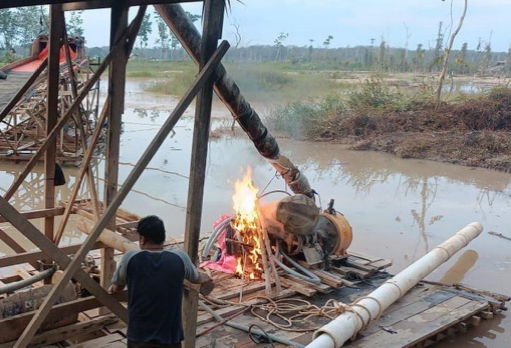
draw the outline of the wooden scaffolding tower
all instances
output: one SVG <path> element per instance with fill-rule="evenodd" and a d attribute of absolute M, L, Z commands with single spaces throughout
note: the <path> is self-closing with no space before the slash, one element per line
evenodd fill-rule
<path fill-rule="evenodd" d="M 184 248 L 194 262 L 197 256 L 201 220 L 208 138 L 215 73 L 221 59 L 230 46 L 225 40 L 218 46 L 222 31 L 225 0 L 204 0 L 203 33 L 199 45 L 200 49 L 193 58 L 199 64 L 199 73 L 181 100 L 163 125 L 120 188 L 118 184 L 121 120 L 124 108 L 126 73 L 126 64 L 148 6 L 157 1 L 151 0 L 2 0 L 0 8 L 50 4 L 50 18 L 49 51 L 47 64 L 46 91 L 47 105 L 45 125 L 46 133 L 44 140 L 0 200 L 0 222 L 8 222 L 39 248 L 39 252 L 28 252 L 6 232 L 0 229 L 0 239 L 18 254 L 2 259 L 2 267 L 29 262 L 35 266 L 57 264 L 63 271 L 60 278 L 53 286 L 38 309 L 24 316 L 20 326 L 25 328 L 13 347 L 28 347 L 46 318 L 57 313 L 75 313 L 91 308 L 104 306 L 123 321 L 127 322 L 127 310 L 119 301 L 125 298 L 125 293 L 118 296 L 109 295 L 106 290 L 115 267 L 113 249 L 97 242 L 99 236 L 105 228 L 116 231 L 116 214 L 123 201 L 142 173 L 159 147 L 192 101 L 196 98 L 196 109 Z M 91 134 L 91 142 L 82 142 L 83 155 L 81 168 L 65 209 L 55 203 L 55 166 L 58 147 L 57 137 L 100 77 L 108 69 L 108 95 L 96 123 L 107 124 L 106 157 L 104 208 L 100 210 L 96 184 L 89 163 L 102 128 L 97 126 Z M 75 95 L 63 114 L 58 119 L 59 97 L 59 54 L 65 33 L 65 11 L 95 9 L 110 8 L 111 15 L 110 51 L 92 75 Z M 81 245 L 59 248 L 58 243 L 66 227 L 83 178 L 87 178 L 96 223 L 90 234 Z M 9 201 L 22 187 L 27 177 L 42 158 L 44 162 L 44 188 L 43 193 L 44 209 L 21 213 Z M 198 292 L 185 291 L 184 318 L 186 347 L 195 347 Z M 55 305 L 60 294 L 71 279 L 75 279 L 94 295 L 94 299 L 83 299 Z M 100 285 L 83 271 L 80 267 L 89 250 L 101 248 L 101 280 Z M 163 14 L 166 6 L 188 1 L 159 0 L 155 6 Z M 28 219 L 44 218 L 44 226 L 40 231 Z M 140 6 L 134 19 L 129 23 L 128 12 L 131 6 Z M 186 33 L 176 33 L 176 36 L 186 36 Z M 56 223 L 56 216 L 60 216 L 60 224 Z M 169 18 L 163 18 L 169 23 Z"/>

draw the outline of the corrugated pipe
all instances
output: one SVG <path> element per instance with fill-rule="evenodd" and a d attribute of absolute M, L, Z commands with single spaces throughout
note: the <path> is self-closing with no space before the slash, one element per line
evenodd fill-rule
<path fill-rule="evenodd" d="M 381 316 L 384 310 L 401 297 L 414 286 L 465 246 L 482 232 L 483 228 L 481 224 L 476 221 L 459 230 L 455 235 L 409 266 L 404 270 L 384 283 L 374 291 L 342 309 L 344 312 L 332 321 L 321 328 L 314 333 L 314 340 L 306 348 L 339 348 L 349 339 L 354 336 L 362 329 L 367 327 L 372 321 Z"/>
<path fill-rule="evenodd" d="M 214 74 L 215 82 L 215 92 L 228 108 L 234 118 L 252 141 L 260 154 L 268 160 L 284 179 L 292 191 L 297 194 L 304 194 L 312 198 L 314 193 L 309 184 L 307 179 L 289 159 L 281 155 L 277 142 L 264 125 L 257 113 L 243 96 L 235 82 L 227 73 L 223 65 L 219 64 Z M 172 31 L 193 60 L 199 65 L 201 46 L 201 35 L 180 4 L 162 4 L 153 6 Z"/>
<path fill-rule="evenodd" d="M 57 269 L 56 264 L 54 266 L 31 277 L 20 281 L 10 283 L 0 287 L 0 294 L 11 293 L 18 290 L 31 285 L 41 280 L 46 279 L 50 277 L 55 273 Z"/>

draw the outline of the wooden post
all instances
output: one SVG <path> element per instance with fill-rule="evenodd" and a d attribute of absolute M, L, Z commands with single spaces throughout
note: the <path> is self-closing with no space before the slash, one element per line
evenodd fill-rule
<path fill-rule="evenodd" d="M 204 187 L 209 134 L 214 81 L 211 76 L 197 95 L 192 151 L 187 207 L 186 225 L 184 243 L 184 250 L 195 264 L 197 260 L 198 248 L 200 234 Z M 203 69 L 205 65 L 217 48 L 218 42 L 222 35 L 223 17 L 225 6 L 224 0 L 206 0 L 204 6 L 204 23 L 203 28 L 204 32 L 201 51 L 200 69 Z M 198 295 L 196 291 L 184 290 L 183 317 L 185 336 L 184 348 L 195 348 L 195 342 L 197 323 Z"/>
<path fill-rule="evenodd" d="M 124 112 L 124 106 L 127 54 L 126 49 L 116 51 L 111 62 L 109 70 L 108 93 L 110 118 L 109 116 L 107 139 L 106 154 L 104 198 L 105 206 L 108 206 L 117 192 L 118 184 L 119 161 L 120 147 L 120 136 L 122 124 L 122 116 Z M 116 1 L 113 5 L 111 11 L 111 21 L 110 44 L 113 47 L 116 42 L 126 42 L 125 31 L 128 24 L 128 7 L 125 1 Z M 101 250 L 101 277 L 100 282 L 102 286 L 106 288 L 110 286 L 112 276 L 115 270 L 114 249 L 110 247 Z M 115 231 L 115 215 L 107 225 L 110 230 Z"/>
<path fill-rule="evenodd" d="M 62 11 L 62 5 L 51 5 L 50 10 L 50 28 L 48 62 L 47 110 L 46 115 L 46 136 L 48 136 L 57 124 L 58 114 L 60 71 L 60 55 L 61 39 L 63 35 L 63 27 L 64 25 Z M 56 149 L 57 143 L 55 137 L 50 142 L 44 158 L 44 173 L 45 180 L 44 209 L 55 208 L 55 181 L 56 159 Z M 47 238 L 53 241 L 54 229 L 54 217 L 44 217 L 44 233 Z M 43 269 L 53 262 L 51 259 L 44 260 Z M 51 279 L 46 279 L 44 283 L 51 283 Z"/>
<path fill-rule="evenodd" d="M 62 276 L 54 286 L 14 346 L 14 348 L 26 347 L 42 324 L 62 290 L 70 280 L 74 277 L 85 285 L 94 280 L 87 276 L 84 283 L 78 276 L 85 274 L 80 268 L 81 262 L 95 243 L 97 239 L 110 220 L 115 215 L 117 210 L 161 145 L 167 138 L 172 129 L 208 78 L 212 76 L 214 70 L 229 47 L 229 45 L 225 40 L 203 70 L 198 74 L 193 83 L 171 114 L 143 154 L 114 198 L 78 251 L 71 262 L 67 263 L 68 259 L 62 260 L 64 264 Z M 4 215 L 4 209 L 13 209 L 12 214 L 18 214 L 15 209 L 8 204 L 4 198 L 0 197 L 0 213 Z M 57 253 L 63 252 L 51 242 L 52 249 Z M 145 12 L 146 6 L 140 6 L 142 18 Z M 25 225 L 16 228 L 22 230 L 32 228 Z M 43 244 L 44 240 L 40 240 L 36 244 L 43 250 L 39 243 Z M 112 297 L 108 296 L 101 302 L 105 302 Z M 108 306 L 115 313 L 113 304 Z M 137 20 L 142 20 L 137 15 Z M 102 294 L 101 290 L 98 294 Z"/>

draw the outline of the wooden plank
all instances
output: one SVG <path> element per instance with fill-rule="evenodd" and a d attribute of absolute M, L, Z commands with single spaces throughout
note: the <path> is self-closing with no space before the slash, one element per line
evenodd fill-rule
<path fill-rule="evenodd" d="M 58 208 L 45 209 L 35 210 L 27 212 L 20 212 L 21 215 L 26 218 L 30 220 L 31 219 L 41 218 L 62 215 L 64 212 L 64 208 L 60 207 L 56 207 Z M 7 222 L 9 221 L 3 216 L 0 216 L 0 223 Z"/>
<path fill-rule="evenodd" d="M 215 298 L 224 300 L 240 296 L 240 295 L 246 295 L 261 290 L 265 288 L 265 283 L 262 281 L 249 281 L 238 279 L 228 279 L 219 281 L 214 278 L 215 284 L 215 288 L 210 296 Z"/>
<path fill-rule="evenodd" d="M 31 263 L 41 259 L 47 255 L 42 251 L 31 251 L 29 252 L 24 252 L 13 255 L 6 256 L 0 257 L 0 268 L 24 263 Z M 78 250 L 81 244 L 74 244 L 68 246 L 60 247 L 60 251 L 61 250 L 68 255 L 73 254 Z M 93 249 L 96 249 L 104 247 L 104 243 L 98 242 L 94 245 Z"/>
<path fill-rule="evenodd" d="M 208 143 L 210 128 L 214 80 L 211 74 L 204 82 L 203 88 L 197 93 L 194 127 L 192 145 L 192 155 L 190 169 L 185 230 L 184 249 L 194 264 L 197 260 L 198 249 L 201 227 L 201 221 L 208 148 Z M 208 62 L 213 56 L 217 49 L 218 41 L 221 37 L 225 7 L 225 0 L 205 0 L 203 10 L 203 37 L 201 45 L 201 58 L 199 66 L 200 70 L 204 71 Z M 183 321 L 185 341 L 184 348 L 195 348 L 195 336 L 197 328 L 197 321 L 198 293 L 185 290 L 183 302 Z"/>
<path fill-rule="evenodd" d="M 307 288 L 310 288 L 322 293 L 328 293 L 332 291 L 331 287 L 325 284 L 319 283 L 321 284 L 315 284 L 302 279 L 292 275 L 286 274 L 284 278 L 284 279 L 288 279 L 290 281 Z"/>
<path fill-rule="evenodd" d="M 60 56 L 61 40 L 64 30 L 64 24 L 61 5 L 57 4 L 50 7 L 50 30 L 48 46 L 48 63 L 47 86 L 47 101 L 45 119 L 46 123 L 45 126 L 46 137 L 50 134 L 57 124 L 57 118 L 59 114 L 60 61 Z M 55 207 L 55 183 L 56 161 L 56 150 L 57 140 L 55 136 L 54 138 L 48 141 L 48 147 L 44 155 L 44 209 L 50 209 Z M 44 218 L 44 235 L 52 241 L 54 237 L 54 216 Z M 48 268 L 52 262 L 52 258 L 46 258 L 43 263 L 43 267 Z M 48 284 L 52 281 L 48 279 L 44 282 Z"/>
<path fill-rule="evenodd" d="M 86 0 L 82 1 L 72 0 L 61 0 L 61 2 L 66 2 L 63 6 L 65 11 L 87 10 L 92 9 L 108 8 L 113 6 L 117 0 Z M 127 0 L 128 5 L 130 6 L 151 5 L 157 3 L 177 3 L 196 2 L 200 0 Z M 53 1 L 59 1 L 57 0 L 46 0 L 45 3 Z M 37 0 L 27 0 L 30 1 L 39 1 Z"/>
<path fill-rule="evenodd" d="M 332 287 L 337 288 L 341 287 L 343 284 L 343 280 L 339 277 L 332 273 L 327 272 L 322 270 L 312 269 L 311 268 L 311 272 L 318 276 L 322 282 L 323 283 Z"/>
<path fill-rule="evenodd" d="M 88 297 L 86 298 L 81 298 L 67 302 L 57 304 L 53 307 L 43 325 L 44 327 L 48 327 L 57 323 L 70 323 L 69 318 L 76 320 L 76 314 L 80 312 L 101 306 L 101 303 L 95 297 Z M 14 339 L 20 334 L 22 329 L 27 326 L 36 311 L 32 311 L 1 319 L 0 320 L 0 328 L 3 333 L 1 338 L 8 339 Z M 121 301 L 127 301 L 127 291 L 115 295 L 115 298 Z M 5 337 L 6 332 L 11 336 Z"/>
<path fill-rule="evenodd" d="M 101 329 L 105 326 L 118 321 L 118 318 L 110 315 L 101 317 L 85 322 L 81 322 L 74 324 L 51 330 L 36 334 L 29 343 L 32 345 L 47 345 L 65 340 L 73 337 L 79 334 L 83 334 Z M 12 348 L 14 342 L 10 342 L 8 343 L 0 344 L 0 348 Z M 17 343 L 13 346 L 16 347 Z"/>
<path fill-rule="evenodd" d="M 255 293 L 253 297 L 241 299 L 244 305 L 259 304 L 267 302 L 263 286 L 263 290 L 256 294 Z M 241 306 L 233 305 L 216 310 L 215 312 L 225 318 L 238 312 L 244 308 L 240 305 Z M 198 325 L 202 325 L 215 320 L 215 319 L 211 314 L 207 313 L 202 313 L 197 316 Z M 291 289 L 284 289 L 277 295 L 271 298 L 274 300 L 286 298 L 290 297 L 296 294 L 297 292 Z"/>
<path fill-rule="evenodd" d="M 282 278 L 281 279 L 281 283 L 284 287 L 288 288 L 308 297 L 311 297 L 317 293 L 317 290 L 311 288 L 306 286 L 304 286 L 288 279 Z"/>
<path fill-rule="evenodd" d="M 384 327 L 391 327 L 399 322 L 440 304 L 456 296 L 455 294 L 444 291 L 435 291 L 435 292 L 417 300 L 417 301 L 404 304 L 397 303 L 386 310 L 380 318 L 371 325 L 363 332 L 364 336 L 367 336 L 380 330 Z M 410 296 L 408 293 L 406 297 Z"/>
<path fill-rule="evenodd" d="M 124 101 L 126 78 L 126 66 L 129 53 L 124 50 L 118 50 L 113 54 L 113 58 L 109 68 L 108 95 L 109 95 L 109 115 L 107 132 L 106 149 L 105 181 L 104 186 L 104 200 L 106 207 L 110 204 L 117 192 L 118 182 L 120 146 L 120 137 L 122 125 L 122 116 L 124 112 Z M 126 29 L 128 26 L 128 14 L 129 8 L 125 1 L 118 1 L 111 7 L 110 48 L 114 47 L 116 42 L 122 41 L 126 41 Z M 100 284 L 107 289 L 110 286 L 112 277 L 115 271 L 114 249 L 111 247 L 101 249 L 101 269 Z M 116 218 L 115 216 L 110 219 L 106 227 L 111 230 L 116 231 Z"/>
<path fill-rule="evenodd" d="M 118 346 L 118 344 L 123 344 L 120 341 L 125 338 L 117 333 L 109 334 L 105 336 L 94 339 L 89 340 L 78 343 L 79 344 L 69 346 L 69 348 L 99 348 L 97 347 L 106 348 L 113 348 Z M 125 343 L 122 347 L 126 347 Z M 114 344 L 116 340 L 118 343 Z"/>
<path fill-rule="evenodd" d="M 413 316 L 399 322 L 386 330 L 380 330 L 374 334 L 368 336 L 354 342 L 350 346 L 358 348 L 397 347 L 410 347 L 464 320 L 469 318 L 475 313 L 488 306 L 485 302 L 473 301 L 460 297 L 456 296 L 448 300 Z"/>

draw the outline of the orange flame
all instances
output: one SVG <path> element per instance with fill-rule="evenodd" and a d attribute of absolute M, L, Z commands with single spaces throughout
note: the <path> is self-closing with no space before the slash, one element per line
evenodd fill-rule
<path fill-rule="evenodd" d="M 256 279 L 261 279 L 261 275 L 263 270 L 261 266 L 261 243 L 259 229 L 259 218 L 256 207 L 258 190 L 254 185 L 251 178 L 251 169 L 248 167 L 247 172 L 242 180 L 235 183 L 235 193 L 233 196 L 234 209 L 236 213 L 234 221 L 231 224 L 232 228 L 240 234 L 242 243 L 252 246 L 248 251 L 246 255 L 237 257 L 237 266 L 235 272 L 243 278 Z"/>

